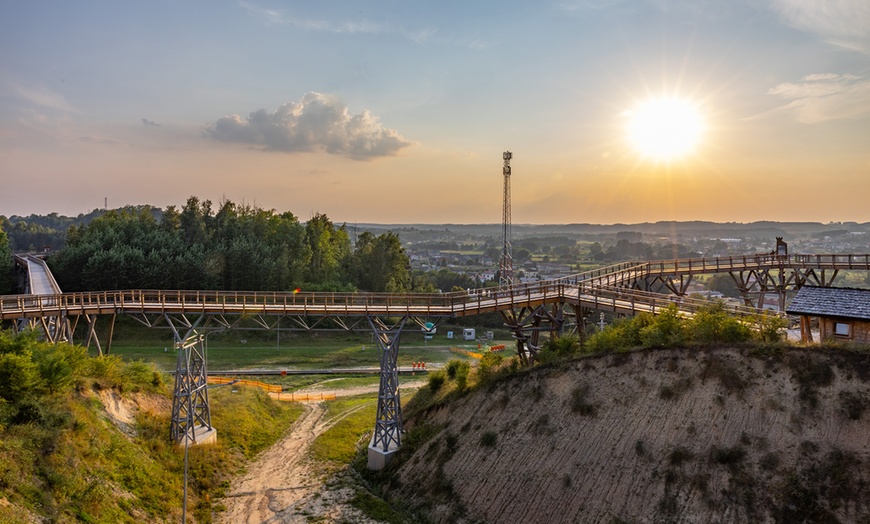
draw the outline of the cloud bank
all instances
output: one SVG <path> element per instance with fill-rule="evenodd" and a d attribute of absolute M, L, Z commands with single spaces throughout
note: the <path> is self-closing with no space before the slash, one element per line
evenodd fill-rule
<path fill-rule="evenodd" d="M 816 34 L 832 44 L 864 53 L 870 53 L 870 1 L 864 0 L 771 0 L 774 8 L 788 24 L 798 29 Z"/>
<path fill-rule="evenodd" d="M 788 103 L 772 111 L 792 114 L 799 123 L 814 123 L 832 120 L 855 118 L 870 115 L 870 81 L 854 75 L 822 74 L 813 74 L 805 77 L 798 83 L 782 83 L 770 89 L 767 93 L 786 99 Z"/>
<path fill-rule="evenodd" d="M 270 151 L 293 152 L 325 151 L 330 154 L 346 156 L 358 160 L 364 160 L 395 155 L 402 149 L 413 144 L 393 130 L 383 127 L 379 119 L 367 111 L 354 115 L 349 112 L 348 108 L 334 97 L 315 92 L 308 92 L 300 101 L 284 104 L 271 113 L 264 109 L 252 112 L 244 121 L 238 114 L 221 118 L 205 130 L 206 136 L 219 141 L 254 145 Z"/>

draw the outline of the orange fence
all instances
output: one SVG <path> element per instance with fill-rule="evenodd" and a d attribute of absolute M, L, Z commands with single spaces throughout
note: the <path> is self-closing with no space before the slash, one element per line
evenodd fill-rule
<path fill-rule="evenodd" d="M 483 354 L 479 352 L 475 352 L 467 350 L 457 347 L 452 347 L 449 349 L 453 352 L 463 354 L 469 357 L 477 359 L 482 359 Z"/>
<path fill-rule="evenodd" d="M 336 400 L 336 393 L 274 393 L 269 395 L 275 399 L 281 401 L 298 402 Z"/>
<path fill-rule="evenodd" d="M 258 387 L 270 393 L 281 393 L 283 389 L 280 385 L 267 384 L 262 382 L 250 380 L 234 379 L 229 377 L 217 376 L 208 376 L 207 379 L 208 383 L 213 384 L 227 384 L 232 383 L 248 386 Z"/>
<path fill-rule="evenodd" d="M 279 385 L 268 384 L 258 381 L 237 379 L 221 376 L 207 376 L 207 382 L 213 384 L 227 384 L 232 383 L 247 386 L 258 387 L 268 392 L 271 398 L 281 401 L 297 401 L 295 402 L 334 400 L 336 399 L 335 393 L 284 393 L 283 388 Z"/>
<path fill-rule="evenodd" d="M 492 352 L 502 351 L 506 348 L 505 344 L 500 344 L 496 345 L 490 346 L 489 351 Z"/>

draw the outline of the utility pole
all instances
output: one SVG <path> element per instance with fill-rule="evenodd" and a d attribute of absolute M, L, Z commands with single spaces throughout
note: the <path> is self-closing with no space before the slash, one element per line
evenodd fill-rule
<path fill-rule="evenodd" d="M 501 260 L 499 266 L 499 287 L 507 287 L 513 285 L 514 279 L 512 258 L 511 235 L 511 209 L 510 178 L 511 172 L 510 161 L 513 155 L 509 150 L 503 153 L 504 166 L 503 169 L 504 182 L 503 201 L 503 216 L 502 220 L 503 238 L 503 246 Z"/>

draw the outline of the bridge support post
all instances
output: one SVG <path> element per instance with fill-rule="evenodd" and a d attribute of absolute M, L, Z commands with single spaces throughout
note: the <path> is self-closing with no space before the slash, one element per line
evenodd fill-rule
<path fill-rule="evenodd" d="M 374 332 L 377 341 L 380 365 L 380 379 L 377 410 L 374 432 L 368 448 L 368 460 L 367 467 L 371 470 L 380 470 L 384 468 L 398 450 L 401 444 L 401 412 L 397 360 L 401 330 L 408 317 L 404 317 L 397 325 L 391 328 L 385 325 L 380 319 L 373 317 L 368 317 L 369 323 Z"/>
<path fill-rule="evenodd" d="M 217 431 L 211 426 L 210 409 L 207 388 L 207 371 L 205 354 L 203 348 L 204 337 L 196 331 L 195 327 L 190 327 L 183 340 L 175 328 L 170 322 L 176 340 L 177 362 L 170 428 L 170 439 L 177 444 L 187 446 L 214 442 L 217 438 Z"/>

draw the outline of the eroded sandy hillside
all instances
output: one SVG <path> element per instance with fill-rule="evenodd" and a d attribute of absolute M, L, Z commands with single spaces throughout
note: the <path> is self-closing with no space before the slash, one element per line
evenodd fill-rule
<path fill-rule="evenodd" d="M 740 522 L 870 522 L 870 355 L 837 351 L 799 350 L 760 355 L 747 350 L 722 349 L 718 350 L 659 350 L 591 357 L 556 368 L 540 368 L 512 377 L 409 422 L 405 428 L 432 423 L 439 430 L 400 467 L 392 494 L 440 522 L 539 523 L 583 522 L 626 523 L 669 522 L 700 523 Z"/>

